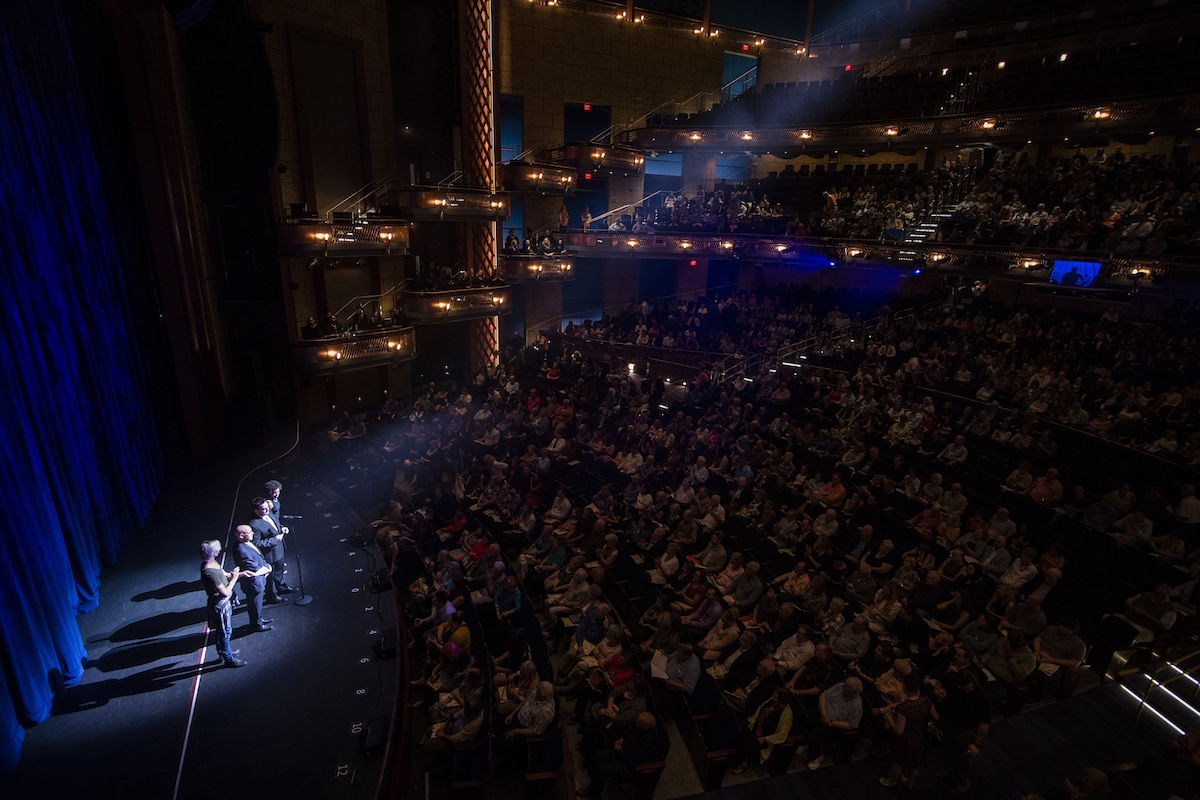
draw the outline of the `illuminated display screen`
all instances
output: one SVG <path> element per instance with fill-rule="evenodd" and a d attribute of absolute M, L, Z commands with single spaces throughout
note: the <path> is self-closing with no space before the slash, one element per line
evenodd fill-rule
<path fill-rule="evenodd" d="M 1101 262 L 1095 262 L 1060 260 L 1055 260 L 1051 271 L 1050 282 L 1068 286 L 1086 287 L 1090 285 L 1100 272 Z"/>

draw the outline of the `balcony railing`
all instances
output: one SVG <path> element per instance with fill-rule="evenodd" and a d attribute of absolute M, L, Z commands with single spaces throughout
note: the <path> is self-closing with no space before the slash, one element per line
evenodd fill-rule
<path fill-rule="evenodd" d="M 669 233 L 643 234 L 605 231 L 592 233 L 583 232 L 568 233 L 565 242 L 569 250 L 576 255 L 603 256 L 608 257 L 624 255 L 632 257 L 669 254 L 681 257 L 698 256 L 725 258 L 749 255 L 778 258 L 784 255 L 794 255 L 804 250 L 812 251 L 820 242 L 796 239 L 791 237 Z M 781 225 L 786 221 L 780 218 Z"/>
<path fill-rule="evenodd" d="M 397 220 L 381 221 L 360 218 L 332 223 L 315 220 L 278 225 L 277 232 L 281 255 L 325 257 L 384 255 L 398 255 L 406 253 L 409 239 L 409 230 L 406 222 Z"/>
<path fill-rule="evenodd" d="M 640 148 L 617 145 L 586 143 L 567 143 L 551 150 L 551 157 L 556 163 L 570 165 L 579 169 L 600 174 L 626 174 L 641 173 L 645 166 L 645 156 Z"/>
<path fill-rule="evenodd" d="M 506 279 L 509 283 L 532 283 L 546 281 L 557 281 L 572 280 L 574 276 L 574 258 L 566 253 L 560 254 L 535 255 L 503 254 L 498 258 Z"/>
<path fill-rule="evenodd" d="M 545 195 L 563 195 L 574 190 L 576 183 L 576 172 L 574 168 L 553 164 L 530 162 L 511 161 L 502 165 L 501 174 L 503 185 L 509 191 L 515 193 L 531 193 Z"/>
<path fill-rule="evenodd" d="M 508 193 L 495 193 L 483 188 L 452 186 L 396 188 L 392 198 L 398 211 L 407 218 L 455 221 L 489 221 L 506 219 L 510 212 Z"/>
<path fill-rule="evenodd" d="M 415 357 L 416 341 L 415 330 L 410 326 L 364 333 L 360 332 L 313 340 L 296 340 L 292 342 L 293 365 L 298 373 L 310 375 L 330 374 L 339 371 L 386 365 L 410 360 Z"/>
<path fill-rule="evenodd" d="M 423 292 L 407 292 L 404 299 L 407 318 L 415 324 L 426 324 L 484 318 L 501 314 L 508 314 L 512 311 L 511 290 L 507 284 L 486 287 Z"/>
<path fill-rule="evenodd" d="M 1154 120 L 1161 126 L 1194 124 L 1195 116 L 1189 108 L 1164 115 L 1161 101 L 1150 99 L 1130 99 L 1099 106 L 1093 103 L 921 118 L 900 114 L 891 118 L 841 123 L 818 122 L 783 126 L 761 125 L 741 118 L 736 124 L 717 115 L 671 124 L 648 124 L 621 132 L 617 138 L 619 144 L 647 150 L 693 149 L 719 151 L 737 148 L 754 152 L 781 150 L 798 154 L 802 150 L 810 154 L 835 150 L 846 152 L 857 149 L 879 150 L 882 145 L 896 149 L 964 142 L 1010 142 L 1024 144 L 1031 136 L 1045 137 L 1048 129 L 1066 137 L 1103 137 L 1144 130 L 1147 121 Z"/>
<path fill-rule="evenodd" d="M 957 244 L 932 241 L 923 242 L 879 241 L 870 240 L 700 233 L 675 233 L 637 234 L 622 232 L 571 232 L 564 241 L 574 256 L 639 258 L 649 256 L 697 257 L 750 260 L 761 262 L 809 262 L 816 257 L 816 266 L 834 266 L 838 264 L 883 264 L 910 269 L 934 268 L 946 271 L 1013 273 L 1020 275 L 1047 269 L 1055 259 L 1099 261 L 1103 264 L 1100 278 L 1128 281 L 1148 280 L 1166 277 L 1200 277 L 1200 258 L 1140 255 L 1105 251 L 1055 250 L 1043 248 Z"/>

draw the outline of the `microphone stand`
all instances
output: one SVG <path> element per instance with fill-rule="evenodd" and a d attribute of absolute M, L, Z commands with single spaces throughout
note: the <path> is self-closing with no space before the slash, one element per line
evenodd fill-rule
<path fill-rule="evenodd" d="M 314 598 L 305 593 L 303 580 L 301 552 L 302 548 L 296 548 L 295 561 L 296 559 L 300 596 L 292 602 L 298 606 L 305 606 L 311 603 Z M 289 520 L 302 519 L 301 516 L 286 515 L 281 518 Z M 289 527 L 288 535 L 295 535 L 296 529 Z"/>

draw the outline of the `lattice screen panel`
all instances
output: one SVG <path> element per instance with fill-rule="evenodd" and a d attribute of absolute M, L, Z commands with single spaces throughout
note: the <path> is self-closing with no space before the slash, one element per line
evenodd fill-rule
<path fill-rule="evenodd" d="M 472 321 L 470 338 L 471 346 L 471 368 L 473 372 L 484 366 L 490 366 L 495 364 L 499 354 L 498 325 L 499 317 L 488 317 Z"/>
<path fill-rule="evenodd" d="M 459 0 L 459 26 L 462 91 L 462 150 L 464 182 L 468 185 L 495 189 L 494 166 L 494 119 L 493 112 L 491 0 Z M 490 276 L 495 272 L 496 236 L 494 223 L 468 223 L 466 228 L 468 265 L 480 275 Z"/>

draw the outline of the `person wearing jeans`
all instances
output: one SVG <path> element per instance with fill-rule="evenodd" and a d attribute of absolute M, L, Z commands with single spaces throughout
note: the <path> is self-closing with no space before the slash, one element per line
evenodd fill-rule
<path fill-rule="evenodd" d="M 217 560 L 222 550 L 221 544 L 216 540 L 207 540 L 201 544 L 201 550 L 204 560 L 201 570 L 201 580 L 208 598 L 207 606 L 209 627 L 217 633 L 217 650 L 224 666 L 235 667 L 245 666 L 246 662 L 238 658 L 230 646 L 232 634 L 232 598 L 235 584 L 240 576 L 240 571 L 235 567 L 232 572 L 226 572 Z"/>

